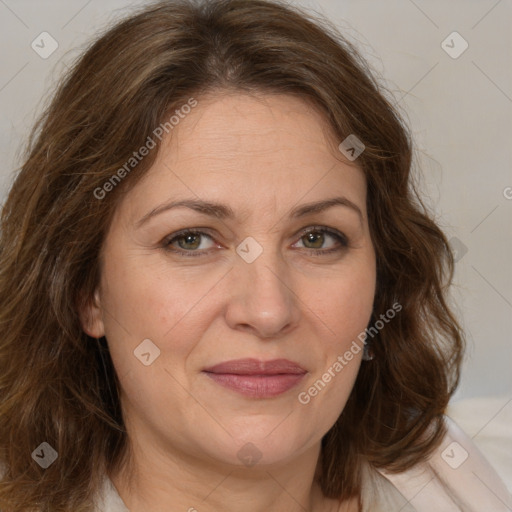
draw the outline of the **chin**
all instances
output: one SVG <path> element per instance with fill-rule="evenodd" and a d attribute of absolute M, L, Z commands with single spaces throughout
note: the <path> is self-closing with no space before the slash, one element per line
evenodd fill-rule
<path fill-rule="evenodd" d="M 310 448 L 312 444 L 311 439 L 314 437 L 303 432 L 292 432 L 283 429 L 279 432 L 279 424 L 275 419 L 271 428 L 257 428 L 241 430 L 226 428 L 231 436 L 223 430 L 220 438 L 216 440 L 210 430 L 209 438 L 202 443 L 199 451 L 222 463 L 239 467 L 254 468 L 286 464 Z"/>

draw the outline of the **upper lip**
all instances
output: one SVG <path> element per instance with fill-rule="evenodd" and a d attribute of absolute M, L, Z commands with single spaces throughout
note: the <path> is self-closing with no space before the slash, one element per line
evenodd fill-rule
<path fill-rule="evenodd" d="M 211 373 L 226 374 L 251 375 L 266 375 L 289 374 L 303 374 L 307 371 L 297 363 L 286 359 L 277 359 L 265 361 L 251 358 L 241 359 L 226 361 L 204 369 L 203 371 Z"/>

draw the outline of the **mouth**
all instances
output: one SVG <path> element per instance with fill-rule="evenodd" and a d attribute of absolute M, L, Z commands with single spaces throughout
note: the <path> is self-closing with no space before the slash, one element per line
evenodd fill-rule
<path fill-rule="evenodd" d="M 204 369 L 203 373 L 220 385 L 248 397 L 257 398 L 271 398 L 282 394 L 296 386 L 303 378 L 307 371 L 297 363 L 286 359 L 278 359 L 267 361 L 263 361 L 255 359 L 239 359 L 224 362 Z"/>

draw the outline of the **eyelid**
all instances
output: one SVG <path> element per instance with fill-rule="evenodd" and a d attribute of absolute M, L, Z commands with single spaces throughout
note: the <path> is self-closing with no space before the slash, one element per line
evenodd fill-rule
<path fill-rule="evenodd" d="M 334 228 L 320 225 L 311 225 L 304 228 L 293 236 L 298 238 L 297 243 L 302 237 L 311 232 L 325 233 L 337 239 L 340 245 L 329 249 L 317 249 L 301 248 L 309 254 L 319 256 L 340 251 L 349 247 L 350 242 L 347 236 L 343 233 Z M 172 253 L 189 257 L 205 255 L 209 254 L 213 248 L 200 250 L 193 250 L 187 251 L 182 249 L 170 248 L 173 241 L 181 236 L 188 234 L 193 234 L 202 236 L 206 236 L 219 246 L 220 245 L 212 234 L 210 228 L 185 228 L 169 235 L 162 240 L 161 244 L 164 249 Z"/>
<path fill-rule="evenodd" d="M 327 226 L 319 225 L 313 225 L 307 227 L 302 230 L 297 234 L 300 238 L 306 234 L 313 232 L 317 232 L 326 233 L 335 237 L 339 237 L 345 245 L 349 245 L 349 240 L 347 236 L 342 232 L 334 228 L 331 228 Z"/>
<path fill-rule="evenodd" d="M 187 234 L 193 234 L 197 235 L 206 236 L 218 245 L 220 245 L 216 240 L 210 229 L 206 228 L 199 227 L 197 228 L 187 228 L 174 232 L 163 239 L 161 243 L 164 247 L 170 246 L 171 242 L 176 239 Z M 201 252 L 201 251 L 182 251 L 187 253 L 194 252 Z M 210 250 L 202 250 L 202 252 Z M 177 250 L 179 253 L 180 251 L 178 248 Z"/>

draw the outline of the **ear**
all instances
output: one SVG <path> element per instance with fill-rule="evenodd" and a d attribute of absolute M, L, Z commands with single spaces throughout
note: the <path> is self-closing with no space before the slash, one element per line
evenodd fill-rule
<path fill-rule="evenodd" d="M 99 338 L 105 335 L 99 290 L 96 290 L 92 299 L 83 299 L 78 307 L 78 312 L 82 328 L 86 334 L 94 338 Z"/>

